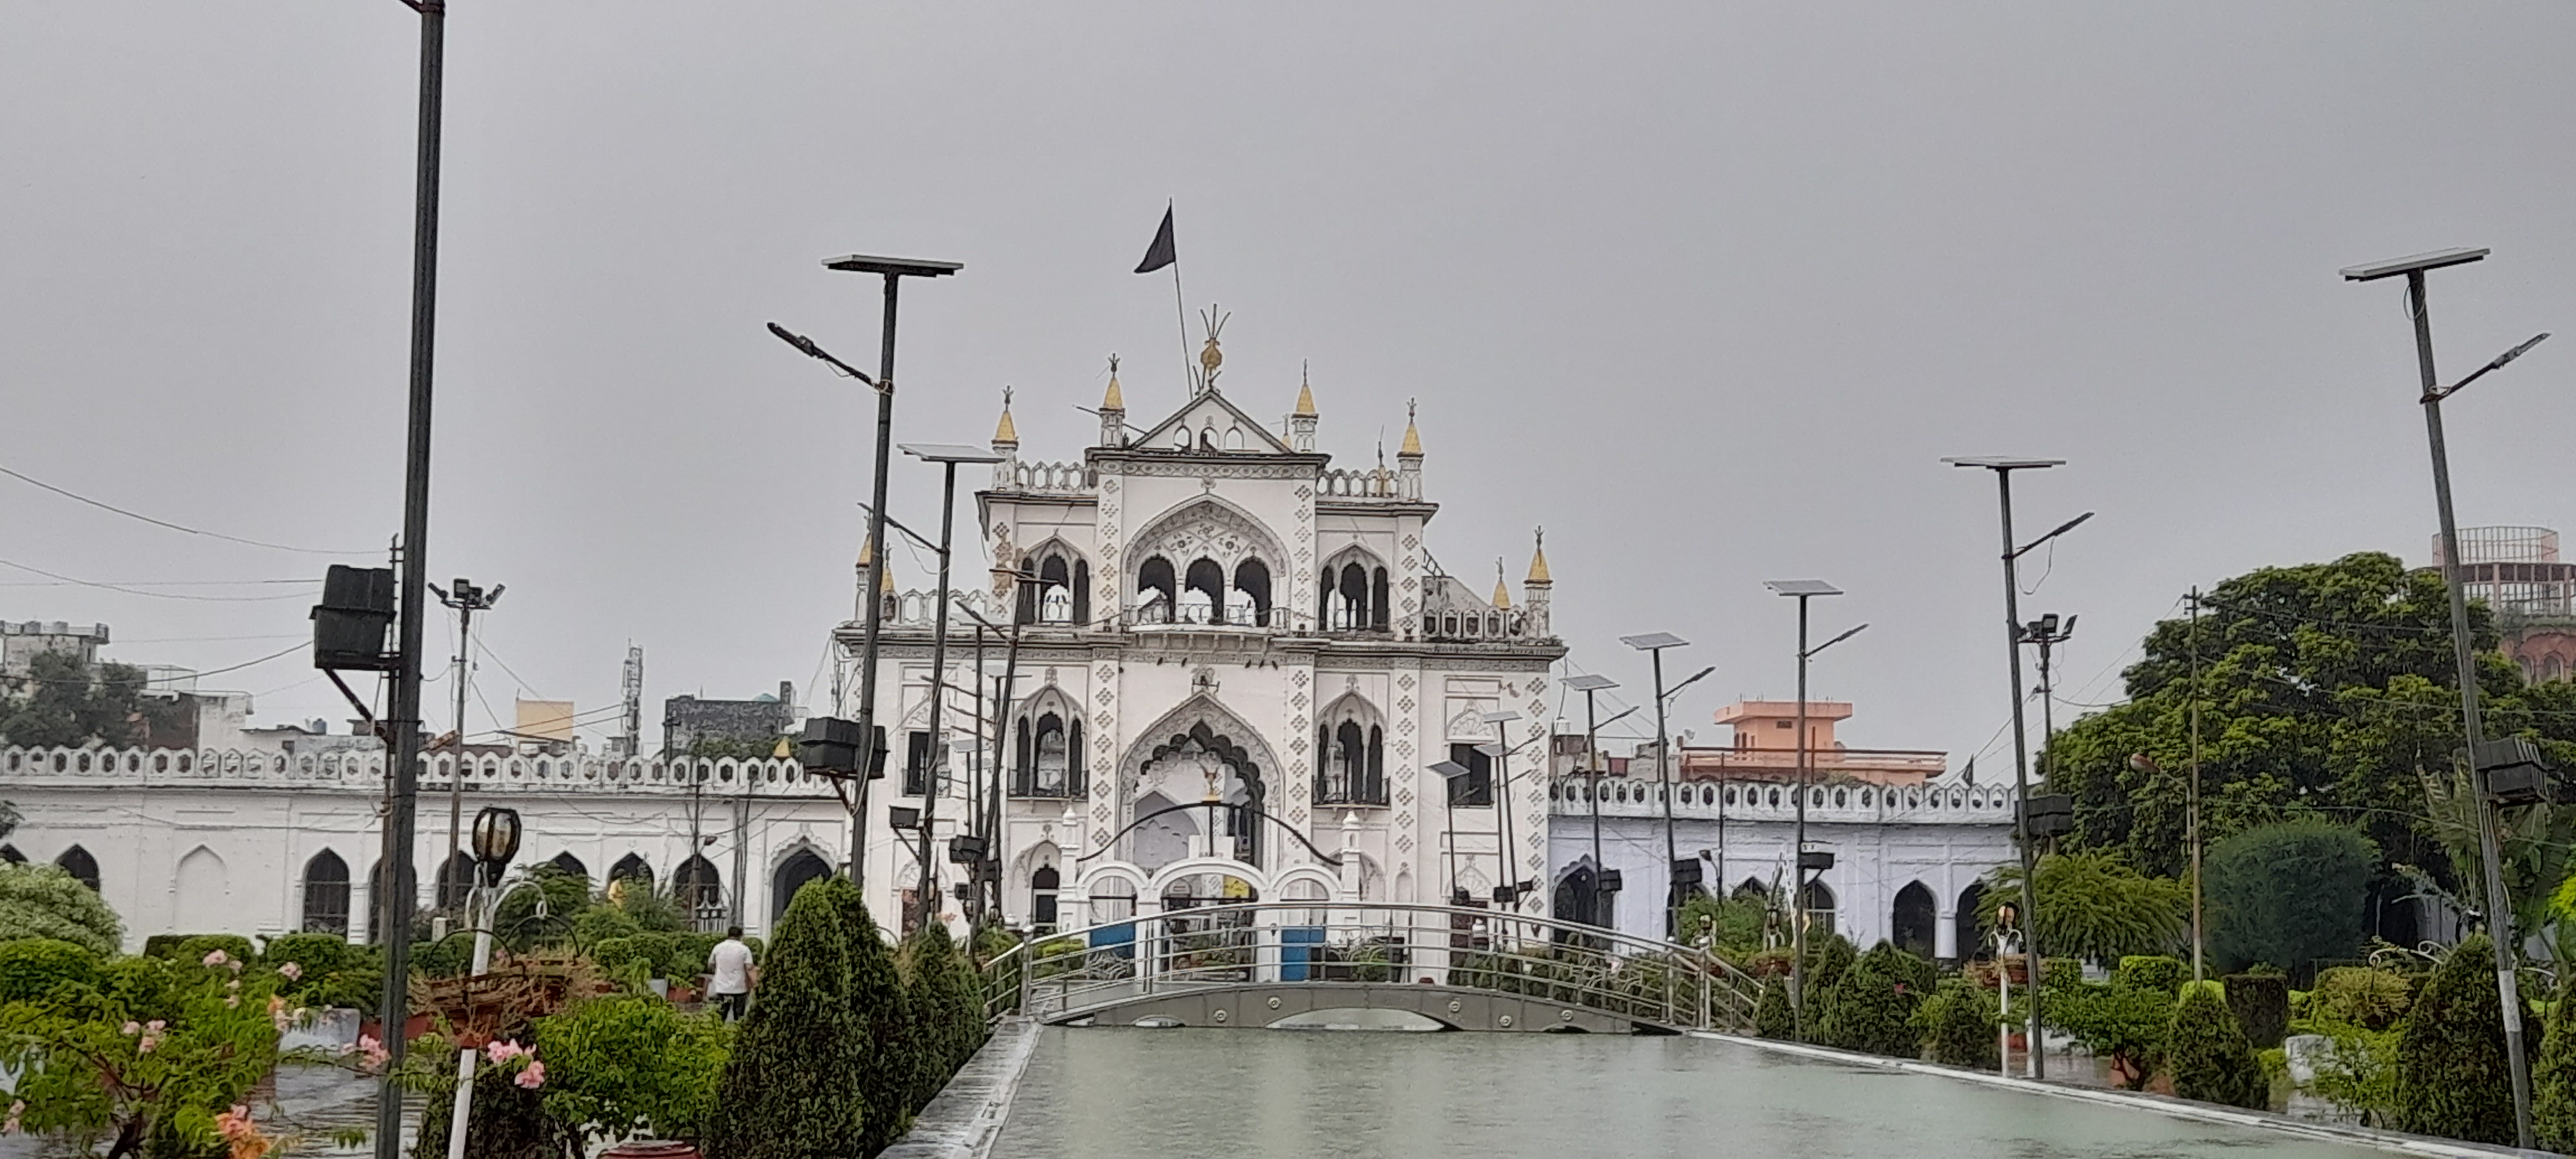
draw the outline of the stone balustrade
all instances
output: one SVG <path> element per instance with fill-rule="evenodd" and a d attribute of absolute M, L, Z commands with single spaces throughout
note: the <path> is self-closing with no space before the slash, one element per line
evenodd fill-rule
<path fill-rule="evenodd" d="M 1899 787 L 1844 782 L 1810 785 L 1807 820 L 1812 823 L 2012 825 L 2017 797 L 2009 786 Z M 1675 817 L 1710 821 L 1722 815 L 1730 822 L 1792 821 L 1796 810 L 1793 786 L 1759 781 L 1685 781 L 1675 785 Z M 1649 778 L 1602 776 L 1599 810 L 1603 817 L 1662 817 L 1661 786 Z M 1548 790 L 1554 815 L 1568 819 L 1591 816 L 1590 777 L 1555 777 Z"/>
<path fill-rule="evenodd" d="M 202 787 L 381 791 L 389 757 L 381 750 L 355 748 L 329 753 L 294 753 L 274 751 L 27 748 L 0 748 L 0 786 Z M 832 796 L 828 780 L 805 772 L 794 759 L 622 758 L 587 755 L 467 755 L 464 783 L 476 792 L 580 793 L 610 795 L 680 795 L 699 789 L 710 794 L 800 798 Z M 458 762 L 454 754 L 429 754 L 422 758 L 421 785 L 446 788 Z"/>

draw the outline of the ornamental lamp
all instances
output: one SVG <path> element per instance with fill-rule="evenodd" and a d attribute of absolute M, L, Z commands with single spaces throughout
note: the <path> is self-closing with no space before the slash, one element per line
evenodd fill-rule
<path fill-rule="evenodd" d="M 514 809 L 495 806 L 481 809 L 474 820 L 472 831 L 472 851 L 487 885 L 496 884 L 521 847 L 522 829 L 520 817 Z"/>

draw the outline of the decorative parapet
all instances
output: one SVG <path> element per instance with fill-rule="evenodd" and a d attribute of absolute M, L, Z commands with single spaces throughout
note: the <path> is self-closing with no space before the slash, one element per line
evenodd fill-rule
<path fill-rule="evenodd" d="M 25 748 L 0 748 L 0 787 L 93 788 L 120 787 L 184 787 L 381 792 L 389 757 L 382 751 L 353 750 L 320 754 L 261 751 Z M 588 755 L 466 756 L 465 785 L 476 792 L 655 796 L 700 792 L 768 797 L 832 797 L 830 782 L 785 759 L 617 758 Z M 421 785 L 446 788 L 458 762 L 453 754 L 423 755 Z"/>
<path fill-rule="evenodd" d="M 1009 482 L 996 489 L 1030 493 L 1073 494 L 1092 494 L 1097 482 L 1096 474 L 1087 463 L 1022 462 L 1011 463 Z"/>
<path fill-rule="evenodd" d="M 1319 498 L 1401 501 L 1416 501 L 1420 500 L 1418 475 L 1406 476 L 1381 468 L 1366 469 L 1329 469 L 1319 473 L 1317 492 Z"/>
<path fill-rule="evenodd" d="M 1900 787 L 1841 784 L 1809 786 L 1808 823 L 2012 825 L 2017 797 L 2009 786 Z M 1791 786 L 1758 782 L 1702 782 L 1675 784 L 1674 817 L 1686 819 L 1786 823 L 1795 819 L 1796 800 Z M 1602 776 L 1599 812 L 1603 817 L 1662 818 L 1662 787 L 1649 779 Z M 1552 813 L 1561 817 L 1590 817 L 1595 806 L 1589 795 L 1591 777 L 1567 776 L 1552 779 L 1549 792 Z"/>

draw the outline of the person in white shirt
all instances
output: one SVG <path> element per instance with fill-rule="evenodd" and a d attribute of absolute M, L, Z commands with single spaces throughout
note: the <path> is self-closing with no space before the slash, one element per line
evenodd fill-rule
<path fill-rule="evenodd" d="M 736 1022 L 746 1013 L 755 973 L 752 950 L 741 940 L 743 933 L 741 926 L 728 927 L 725 939 L 712 948 L 709 959 L 710 977 L 708 993 L 717 1001 L 722 1018 L 727 1022 Z"/>

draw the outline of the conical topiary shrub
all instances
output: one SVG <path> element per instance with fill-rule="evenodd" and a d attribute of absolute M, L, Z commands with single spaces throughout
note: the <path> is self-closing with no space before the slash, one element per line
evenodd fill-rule
<path fill-rule="evenodd" d="M 2399 1037 L 2392 1122 L 2395 1129 L 2474 1142 L 2513 1145 L 2516 1135 L 2492 943 L 2482 934 L 2460 942 L 2420 988 Z"/>
<path fill-rule="evenodd" d="M 860 1136 L 862 1154 L 873 1154 L 902 1136 L 918 1106 L 912 1102 L 918 1069 L 914 1054 L 917 1032 L 909 1016 L 906 996 L 893 954 L 855 884 L 836 876 L 819 881 L 812 887 L 825 890 L 833 901 L 848 941 L 851 1011 L 861 1031 L 864 1055 L 858 1082 L 864 1094 L 866 1118 Z"/>
<path fill-rule="evenodd" d="M 1857 955 L 1852 943 L 1838 934 L 1828 934 L 1809 946 L 1802 992 L 1795 997 L 1806 1042 L 1825 1044 L 1820 1027 L 1830 1015 L 1836 996 L 1836 987 L 1855 962 Z"/>
<path fill-rule="evenodd" d="M 1999 1012 L 1995 995 L 1963 979 L 1954 979 L 1942 984 L 1931 1002 L 1928 1040 L 1932 1061 L 1946 1065 L 1992 1071 L 2000 1066 Z"/>
<path fill-rule="evenodd" d="M 1921 1052 L 1912 1019 L 1916 1009 L 1926 995 L 1919 981 L 1918 958 L 1882 940 L 1844 972 L 1833 988 L 1833 1001 L 1817 1030 L 1826 1046 L 1903 1058 L 1918 1058 Z"/>
<path fill-rule="evenodd" d="M 921 1067 L 915 1105 L 928 1102 L 981 1044 L 985 1033 L 980 992 L 946 928 L 935 922 L 914 931 L 903 943 L 902 962 L 909 1013 L 921 1037 Z"/>
<path fill-rule="evenodd" d="M 710 1159 L 842 1159 L 855 1153 L 865 1121 L 865 1098 L 859 1084 L 867 1051 L 851 1000 L 849 941 L 832 891 L 811 885 L 798 891 L 769 942 L 759 989 L 737 1033 L 720 1085 L 704 1148 Z"/>
<path fill-rule="evenodd" d="M 1795 1016 L 1788 997 L 1787 986 L 1784 979 L 1775 976 L 1766 978 L 1762 983 L 1754 1014 L 1755 1032 L 1758 1037 L 1777 1040 L 1792 1040 L 1796 1037 Z"/>
<path fill-rule="evenodd" d="M 2539 1060 L 2533 1072 L 2535 1132 L 2538 1145 L 2559 1152 L 2576 1152 L 2576 979 L 2570 979 L 2560 992 L 2547 1017 Z"/>
<path fill-rule="evenodd" d="M 2217 982 L 2186 983 L 2175 1010 L 2166 1053 L 2177 1097 L 2263 1110 L 2269 1106 L 2268 1081 L 2233 1012 L 2229 1008 Z"/>

